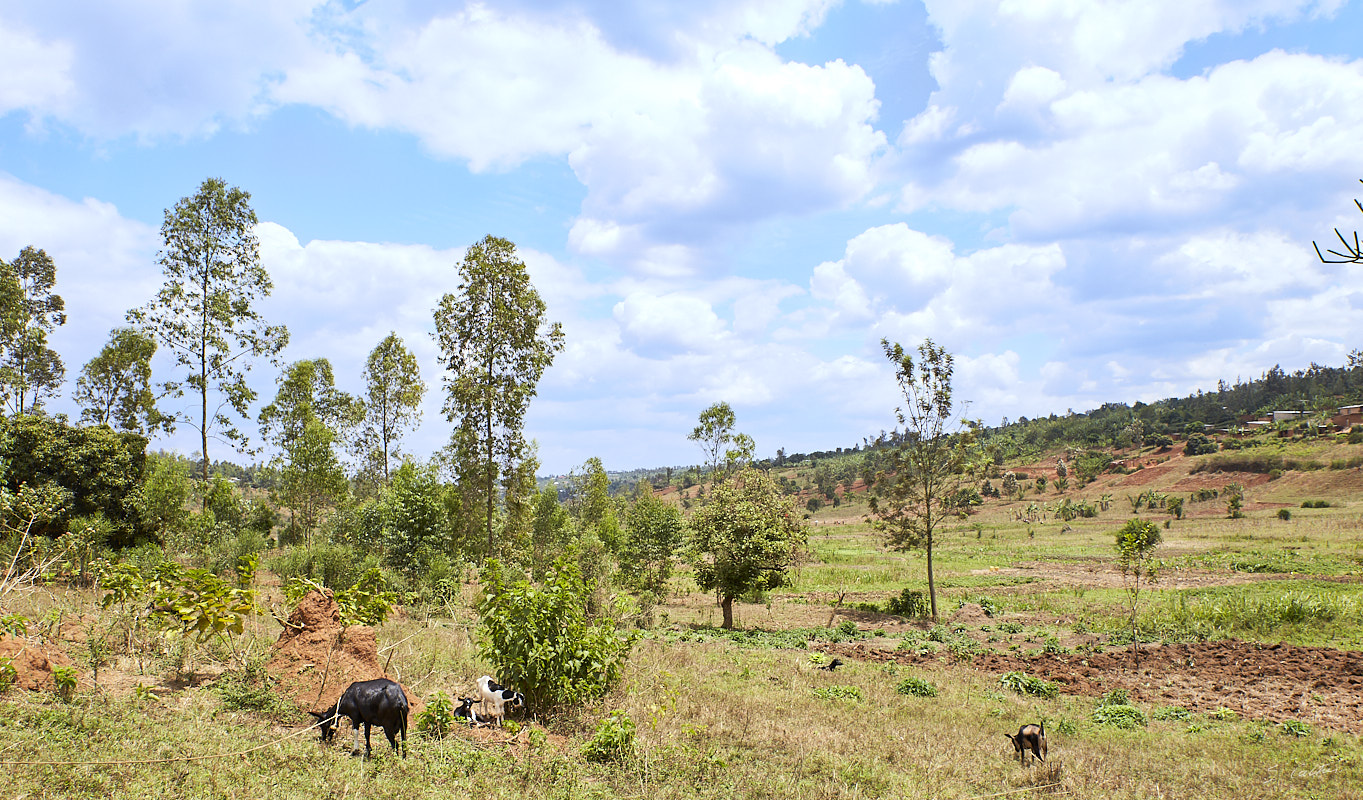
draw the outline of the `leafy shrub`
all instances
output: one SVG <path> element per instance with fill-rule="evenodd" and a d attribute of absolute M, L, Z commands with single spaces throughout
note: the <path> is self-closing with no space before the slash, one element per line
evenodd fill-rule
<path fill-rule="evenodd" d="M 858 627 L 854 621 L 845 619 L 837 626 L 838 633 L 844 636 L 855 636 L 860 632 Z"/>
<path fill-rule="evenodd" d="M 921 697 L 936 697 L 939 691 L 935 685 L 923 679 L 911 676 L 906 678 L 897 685 L 896 692 L 902 695 Z"/>
<path fill-rule="evenodd" d="M 1214 711 L 1208 712 L 1207 716 L 1211 719 L 1224 722 L 1232 722 L 1238 720 L 1239 716 L 1234 710 L 1224 707 L 1220 707 Z"/>
<path fill-rule="evenodd" d="M 1304 509 L 1314 509 L 1329 508 L 1330 506 L 1330 502 L 1323 500 L 1306 500 L 1301 503 L 1300 507 Z"/>
<path fill-rule="evenodd" d="M 424 709 L 417 715 L 416 722 L 417 731 L 423 735 L 435 739 L 444 738 L 454 727 L 456 720 L 454 716 L 454 706 L 450 697 L 443 691 L 438 691 L 428 700 Z"/>
<path fill-rule="evenodd" d="M 1202 433 L 1193 433 L 1188 436 L 1185 451 L 1185 455 L 1192 456 L 1210 454 L 1218 452 L 1219 446 L 1216 441 Z"/>
<path fill-rule="evenodd" d="M 1278 519 L 1285 521 L 1290 521 L 1291 517 L 1291 511 L 1285 508 L 1283 508 L 1278 510 L 1277 515 Z"/>
<path fill-rule="evenodd" d="M 1119 688 L 1111 691 L 1099 698 L 1098 706 L 1117 705 L 1130 705 L 1129 691 Z"/>
<path fill-rule="evenodd" d="M 634 749 L 635 725 L 624 710 L 618 709 L 600 721 L 592 738 L 582 749 L 582 756 L 590 761 L 599 762 L 618 761 L 630 755 Z"/>
<path fill-rule="evenodd" d="M 587 591 L 576 564 L 562 558 L 556 562 L 540 588 L 524 580 L 508 583 L 501 562 L 489 560 L 480 574 L 484 594 L 477 607 L 479 615 L 478 648 L 480 656 L 492 664 L 506 684 L 524 693 L 530 707 L 539 710 L 589 700 L 604 695 L 616 682 L 634 641 L 634 636 L 617 630 L 613 620 L 606 617 L 589 626 L 585 611 Z"/>
<path fill-rule="evenodd" d="M 9 614 L 0 619 L 0 634 L 7 634 L 18 639 L 27 635 L 28 619 L 24 616 L 16 614 Z"/>
<path fill-rule="evenodd" d="M 998 628 L 1000 632 L 1011 634 L 1017 634 L 1023 632 L 1023 624 L 1016 622 L 1004 622 L 999 624 Z"/>
<path fill-rule="evenodd" d="M 928 640 L 940 643 L 944 643 L 948 641 L 950 637 L 950 632 L 944 625 L 938 624 L 931 627 L 927 633 Z"/>
<path fill-rule="evenodd" d="M 57 695 L 64 700 L 70 701 L 74 696 L 77 685 L 77 673 L 73 667 L 63 666 L 53 666 L 52 675 L 56 688 Z"/>
<path fill-rule="evenodd" d="M 1146 715 L 1139 709 L 1128 704 L 1111 704 L 1098 706 L 1092 714 L 1091 719 L 1096 724 L 1113 726 L 1128 729 L 1147 725 Z"/>
<path fill-rule="evenodd" d="M 890 597 L 887 601 L 886 608 L 888 613 L 900 616 L 913 617 L 927 616 L 930 612 L 929 602 L 924 592 L 905 588 L 899 595 Z"/>
<path fill-rule="evenodd" d="M 834 685 L 816 689 L 812 692 L 817 698 L 828 700 L 842 700 L 860 703 L 863 699 L 863 692 L 858 686 Z"/>
<path fill-rule="evenodd" d="M 18 678 L 17 670 L 13 665 L 12 660 L 8 657 L 0 657 L 0 693 L 6 692 L 17 682 Z"/>
<path fill-rule="evenodd" d="M 1151 715 L 1156 720 L 1161 721 L 1176 720 L 1180 721 L 1190 719 L 1193 714 L 1187 709 L 1180 706 L 1164 706 L 1154 710 Z"/>
<path fill-rule="evenodd" d="M 1000 679 L 1000 685 L 1019 694 L 1024 694 L 1046 699 L 1052 699 L 1059 696 L 1059 690 L 1056 684 L 1018 671 L 1014 671 L 1003 674 Z"/>
<path fill-rule="evenodd" d="M 1312 733 L 1309 725 L 1298 720 L 1286 720 L 1279 724 L 1280 731 L 1285 735 L 1289 735 L 1299 737 L 1307 737 Z"/>

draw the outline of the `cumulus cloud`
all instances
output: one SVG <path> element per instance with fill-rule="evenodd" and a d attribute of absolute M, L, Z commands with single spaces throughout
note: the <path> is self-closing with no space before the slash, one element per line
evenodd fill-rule
<path fill-rule="evenodd" d="M 474 171 L 509 169 L 535 156 L 566 157 L 588 193 L 569 240 L 580 253 L 611 259 L 654 276 L 692 274 L 714 260 L 702 250 L 734 225 L 760 218 L 840 207 L 865 195 L 874 185 L 873 165 L 886 140 L 873 124 L 879 109 L 872 82 L 860 67 L 837 61 L 818 66 L 783 62 L 770 45 L 816 25 L 828 3 L 755 2 L 698 7 L 707 13 L 679 31 L 663 57 L 646 49 L 621 47 L 611 25 L 592 15 L 595 5 L 559 4 L 557 15 L 471 4 L 460 10 L 396 27 L 373 17 L 360 44 L 340 35 L 288 71 L 271 95 L 279 101 L 319 105 L 350 124 L 409 131 L 438 155 L 466 160 Z"/>
<path fill-rule="evenodd" d="M 244 124 L 267 103 L 267 90 L 274 77 L 309 47 L 307 36 L 314 0 L 251 0 L 229 3 L 135 2 L 122 0 L 84 5 L 76 15 L 67 5 L 47 3 L 5 3 L 0 11 L 0 37 L 21 41 L 20 52 L 37 58 L 15 70 L 12 62 L 0 84 L 0 109 L 23 108 L 38 122 L 52 118 L 96 138 L 187 136 L 210 133 L 223 124 Z M 16 88 L 27 100 L 17 105 L 7 96 Z"/>

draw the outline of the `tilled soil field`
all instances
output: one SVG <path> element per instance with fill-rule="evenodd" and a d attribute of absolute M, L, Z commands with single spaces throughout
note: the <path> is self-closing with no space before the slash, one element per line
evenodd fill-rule
<path fill-rule="evenodd" d="M 1192 644 L 1142 645 L 1138 669 L 1134 668 L 1130 649 L 1093 653 L 1023 655 L 994 652 L 981 654 L 961 665 L 996 674 L 1019 670 L 1056 683 L 1065 694 L 1097 697 L 1118 688 L 1128 690 L 1133 701 L 1146 706 L 1181 706 L 1201 713 L 1229 707 L 1243 718 L 1277 722 L 1292 719 L 1325 728 L 1363 735 L 1363 652 L 1227 640 Z M 945 663 L 940 655 L 886 649 L 871 643 L 845 643 L 820 647 L 831 654 L 867 661 L 941 668 Z"/>

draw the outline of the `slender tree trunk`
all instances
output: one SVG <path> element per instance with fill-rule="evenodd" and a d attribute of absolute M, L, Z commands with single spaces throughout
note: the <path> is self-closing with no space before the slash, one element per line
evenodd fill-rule
<path fill-rule="evenodd" d="M 926 538 L 927 570 L 928 583 L 932 617 L 935 624 L 938 620 L 938 610 L 936 598 L 933 565 L 932 535 L 930 531 Z"/>
<path fill-rule="evenodd" d="M 725 594 L 722 599 L 721 604 L 723 615 L 723 620 L 722 629 L 733 629 L 733 606 L 734 596 Z"/>

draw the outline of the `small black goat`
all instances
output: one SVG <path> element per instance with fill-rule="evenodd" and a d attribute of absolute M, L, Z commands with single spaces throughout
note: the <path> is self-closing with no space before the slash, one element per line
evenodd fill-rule
<path fill-rule="evenodd" d="M 1030 750 L 1034 758 L 1044 763 L 1047 750 L 1047 744 L 1043 721 L 1039 726 L 1034 724 L 1026 724 L 1021 727 L 1016 735 L 1004 734 L 1011 741 L 1019 757 L 1020 763 L 1025 764 L 1027 752 Z"/>
<path fill-rule="evenodd" d="M 406 696 L 399 684 L 388 679 L 382 678 L 352 683 L 339 698 L 335 706 L 321 712 L 308 712 L 320 722 L 322 742 L 327 742 L 333 738 L 341 717 L 349 718 L 355 731 L 355 740 L 351 755 L 359 754 L 360 724 L 364 726 L 366 758 L 372 755 L 370 735 L 372 725 L 379 725 L 396 752 L 406 756 L 405 747 L 409 706 Z M 403 747 L 399 748 L 396 736 L 401 733 Z"/>
<path fill-rule="evenodd" d="M 835 671 L 838 667 L 843 665 L 843 663 L 840 659 L 835 657 L 829 664 L 817 667 L 819 669 L 827 671 Z"/>

